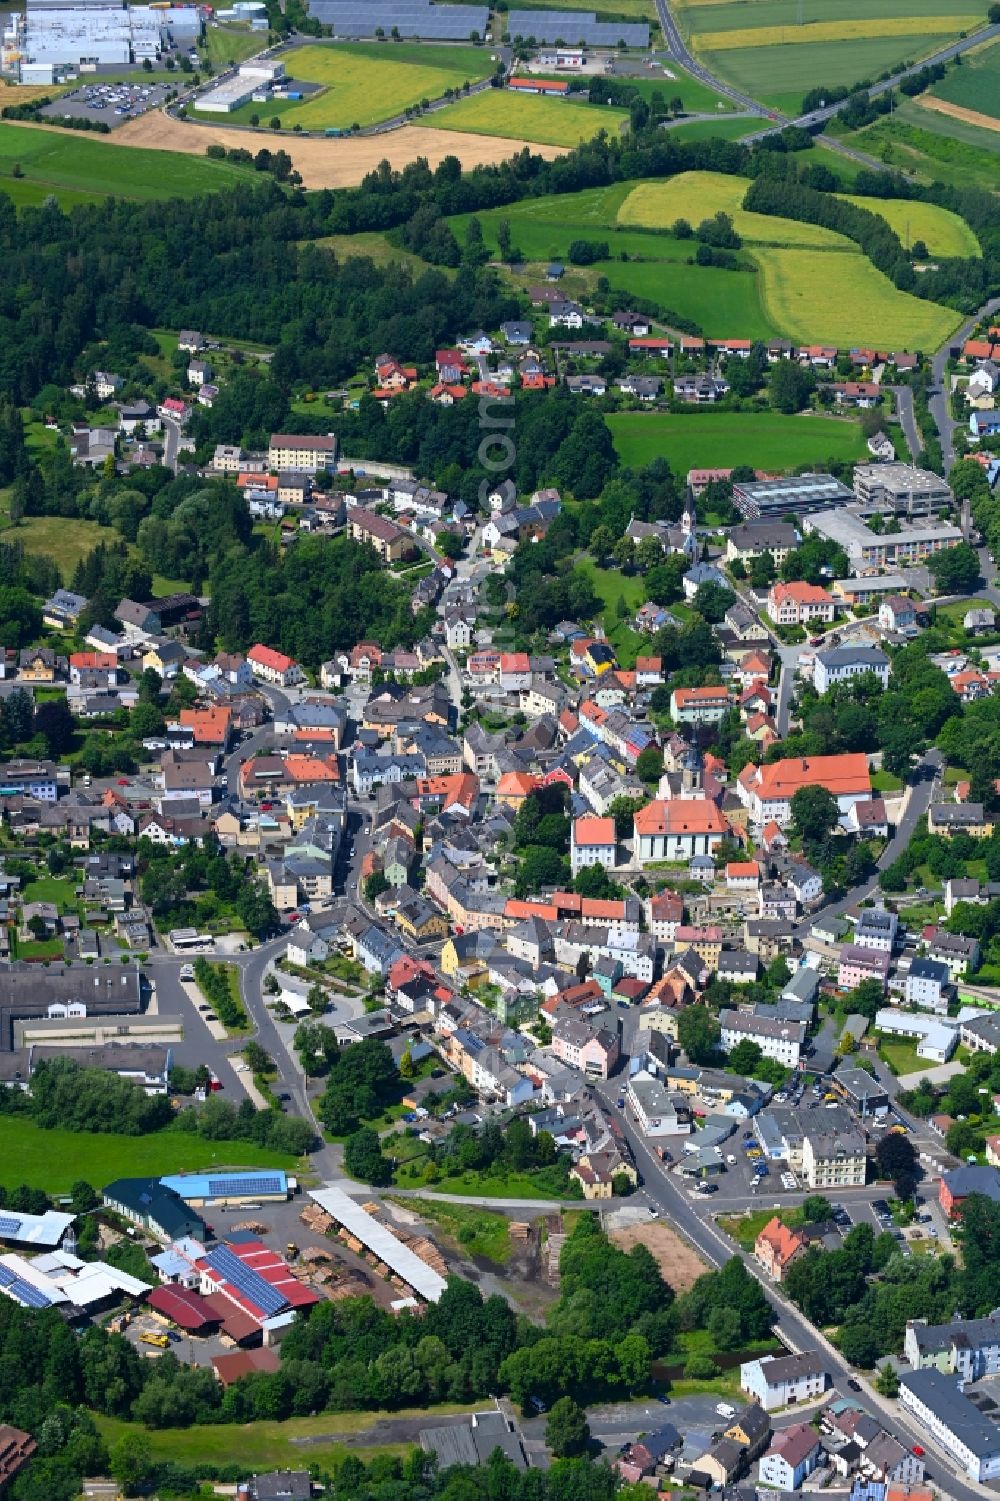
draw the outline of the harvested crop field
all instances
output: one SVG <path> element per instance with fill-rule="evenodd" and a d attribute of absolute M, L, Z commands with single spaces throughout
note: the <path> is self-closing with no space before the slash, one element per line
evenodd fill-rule
<path fill-rule="evenodd" d="M 384 159 L 397 171 L 421 156 L 434 168 L 447 156 L 457 156 L 465 168 L 503 161 L 525 147 L 550 160 L 562 154 L 561 147 L 539 146 L 529 142 L 460 132 L 442 131 L 414 125 L 374 136 L 345 139 L 305 139 L 292 133 L 250 132 L 215 126 L 186 125 L 160 113 L 151 113 L 118 129 L 107 139 L 112 145 L 142 147 L 203 155 L 209 143 L 255 150 L 265 145 L 275 150 L 279 143 L 302 176 L 305 186 L 312 189 L 355 186 Z"/>
<path fill-rule="evenodd" d="M 678 1295 L 691 1288 L 697 1279 L 709 1269 L 690 1246 L 669 1226 L 660 1222 L 650 1222 L 611 1232 L 610 1237 L 614 1244 L 628 1251 L 638 1244 L 644 1245 L 655 1259 L 664 1278 Z"/>
<path fill-rule="evenodd" d="M 922 107 L 978 127 L 1000 133 L 1000 118 L 983 113 L 925 93 L 916 102 Z"/>

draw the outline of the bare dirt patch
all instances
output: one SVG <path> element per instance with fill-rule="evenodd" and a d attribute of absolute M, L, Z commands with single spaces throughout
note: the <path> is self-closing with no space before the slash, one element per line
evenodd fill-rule
<path fill-rule="evenodd" d="M 445 132 L 413 125 L 370 137 L 318 139 L 298 136 L 291 132 L 275 134 L 239 130 L 231 127 L 186 124 L 160 112 L 152 112 L 119 128 L 108 139 L 111 144 L 173 151 L 202 156 L 210 143 L 256 151 L 265 146 L 272 150 L 280 147 L 288 153 L 308 188 L 315 189 L 355 186 L 384 159 L 397 171 L 421 156 L 434 168 L 447 156 L 456 156 L 465 168 L 502 162 L 525 147 L 549 160 L 565 153 L 564 148 L 461 132 Z"/>
<path fill-rule="evenodd" d="M 663 1277 L 678 1294 L 686 1292 L 700 1276 L 710 1269 L 681 1237 L 665 1223 L 652 1222 L 612 1231 L 610 1237 L 613 1243 L 626 1251 L 638 1244 L 645 1245 L 656 1261 Z"/>
<path fill-rule="evenodd" d="M 916 102 L 922 107 L 959 120 L 977 127 L 1000 133 L 1000 119 L 988 115 L 924 93 Z"/>

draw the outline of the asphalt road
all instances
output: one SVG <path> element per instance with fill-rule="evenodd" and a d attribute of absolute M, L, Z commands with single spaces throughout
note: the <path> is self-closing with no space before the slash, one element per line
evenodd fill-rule
<path fill-rule="evenodd" d="M 755 116 L 770 118 L 767 110 L 756 101 L 740 93 L 711 74 L 689 51 L 671 12 L 667 0 L 656 0 L 658 19 L 671 56 L 679 62 L 693 75 L 739 106 L 741 110 Z"/>
<path fill-rule="evenodd" d="M 1000 296 L 990 300 L 965 322 L 962 326 L 935 355 L 932 362 L 932 393 L 929 400 L 930 410 L 938 429 L 942 450 L 945 474 L 949 472 L 955 461 L 954 433 L 957 425 L 951 416 L 949 409 L 949 397 L 946 385 L 946 367 L 951 347 L 961 346 L 968 339 L 982 319 L 1000 310 Z M 1000 32 L 1000 28 L 994 27 L 993 32 Z M 965 518 L 963 513 L 963 530 L 965 530 Z"/>
<path fill-rule="evenodd" d="M 750 1272 L 764 1286 L 777 1313 L 775 1333 L 792 1351 L 821 1350 L 833 1383 L 846 1392 L 846 1383 L 856 1375 L 837 1350 L 788 1302 L 777 1285 L 767 1278 L 752 1256 L 743 1252 L 717 1229 L 711 1218 L 713 1207 L 709 1201 L 699 1202 L 669 1176 L 628 1121 L 619 1117 L 644 1181 L 644 1193 L 668 1221 L 694 1246 L 709 1264 L 717 1268 L 737 1254 Z M 896 1403 L 878 1395 L 866 1380 L 862 1380 L 864 1405 L 906 1445 L 928 1445 L 927 1433 L 917 1427 Z M 966 1479 L 955 1477 L 946 1462 L 928 1448 L 927 1457 L 928 1479 L 935 1480 L 954 1501 L 970 1501 L 984 1494 L 995 1498 L 997 1494 Z M 619 1086 L 616 1079 L 595 1084 L 606 1105 L 613 1109 Z"/>
<path fill-rule="evenodd" d="M 900 385 L 889 388 L 893 391 L 896 401 L 898 418 L 912 457 L 915 461 L 924 446 L 923 439 L 915 420 L 912 392 L 910 386 Z"/>

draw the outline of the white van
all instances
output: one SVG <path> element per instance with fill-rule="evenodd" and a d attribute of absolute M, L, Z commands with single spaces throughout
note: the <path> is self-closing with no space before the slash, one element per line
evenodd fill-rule
<path fill-rule="evenodd" d="M 732 1405 L 724 1402 L 720 1402 L 715 1409 L 716 1414 L 727 1419 L 733 1419 L 736 1414 L 736 1408 Z"/>

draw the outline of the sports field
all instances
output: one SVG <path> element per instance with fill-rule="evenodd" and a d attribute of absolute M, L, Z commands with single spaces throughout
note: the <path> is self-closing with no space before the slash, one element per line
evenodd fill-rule
<path fill-rule="evenodd" d="M 694 226 L 722 210 L 730 216 L 738 233 L 747 241 L 755 244 L 845 248 L 850 244 L 840 235 L 822 227 L 788 219 L 744 211 L 741 205 L 750 182 L 745 178 L 711 172 L 686 172 L 660 183 L 643 183 L 633 189 L 621 206 L 618 216 L 619 223 L 667 229 L 680 217 Z"/>
<path fill-rule="evenodd" d="M 975 50 L 965 56 L 960 67 L 950 69 L 944 78 L 929 91 L 933 96 L 965 109 L 1000 120 L 1000 45 L 994 43 L 990 46 Z"/>
<path fill-rule="evenodd" d="M 560 99 L 513 93 L 507 90 L 490 89 L 457 102 L 425 117 L 426 126 L 433 128 L 535 141 L 546 144 L 569 147 L 591 139 L 602 129 L 616 138 L 628 117 L 623 110 Z"/>
<path fill-rule="evenodd" d="M 829 459 L 848 461 L 862 457 L 866 446 L 857 420 L 806 414 L 789 416 L 773 412 L 756 413 L 719 411 L 688 414 L 648 413 L 612 413 L 606 418 L 622 463 L 638 468 L 661 456 L 667 458 L 674 472 L 684 477 L 691 467 L 734 467 L 741 464 L 789 470 L 804 464 L 822 463 Z"/>
<path fill-rule="evenodd" d="M 881 344 L 910 351 L 937 349 L 961 321 L 960 313 L 900 291 L 859 252 L 824 252 L 820 262 L 815 252 L 798 249 L 767 248 L 756 253 L 762 275 L 762 298 L 767 315 L 786 337 L 803 342 L 827 342 L 843 348 L 866 343 L 875 331 Z"/>
<path fill-rule="evenodd" d="M 113 195 L 136 199 L 186 198 L 260 177 L 252 170 L 199 157 L 145 150 L 122 150 L 104 140 L 63 130 L 2 122 L 0 126 L 0 186 L 17 204 L 40 203 L 49 195 L 68 206 Z M 13 177 L 14 164 L 18 164 L 23 176 Z"/>
<path fill-rule="evenodd" d="M 934 204 L 898 199 L 881 199 L 847 195 L 836 195 L 885 219 L 907 248 L 918 240 L 923 240 L 932 256 L 949 257 L 981 256 L 981 248 L 973 231 L 959 216 Z"/>
<path fill-rule="evenodd" d="M 248 104 L 226 116 L 200 116 L 218 122 L 247 123 L 253 115 L 266 122 L 277 115 L 285 127 L 300 125 L 306 130 L 370 125 L 389 119 L 426 99 L 433 101 L 448 90 L 486 78 L 491 70 L 490 54 L 487 48 L 387 42 L 313 45 L 293 49 L 283 56 L 289 79 L 323 86 L 321 91 L 300 101 L 276 101 L 267 105 Z"/>

